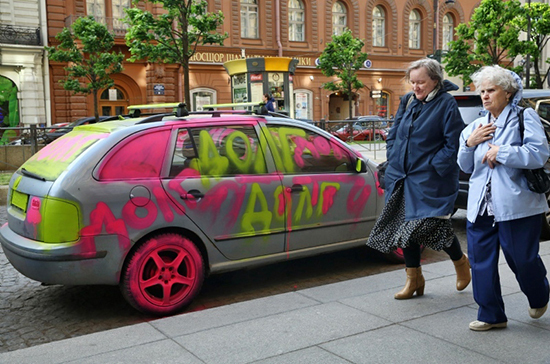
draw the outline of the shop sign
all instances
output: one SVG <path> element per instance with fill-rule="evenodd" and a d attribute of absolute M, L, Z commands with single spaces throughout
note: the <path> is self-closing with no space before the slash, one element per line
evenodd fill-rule
<path fill-rule="evenodd" d="M 251 74 L 250 77 L 250 79 L 252 82 L 261 81 L 263 80 L 263 78 L 262 74 Z"/>

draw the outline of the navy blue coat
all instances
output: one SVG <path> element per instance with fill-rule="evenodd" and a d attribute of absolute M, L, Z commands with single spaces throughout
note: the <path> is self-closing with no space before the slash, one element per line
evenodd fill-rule
<path fill-rule="evenodd" d="M 457 163 L 457 157 L 460 134 L 465 125 L 459 112 L 457 104 L 453 96 L 446 91 L 457 90 L 457 86 L 449 81 L 445 80 L 442 88 L 434 98 L 425 104 L 415 98 L 412 92 L 402 97 L 394 123 L 387 137 L 387 156 L 388 164 L 386 172 L 386 202 L 392 194 L 396 181 L 404 179 L 405 213 L 405 221 L 448 215 L 453 212 L 455 199 L 458 193 L 458 183 L 459 169 Z M 408 108 L 406 107 L 409 97 L 414 97 Z M 413 116 L 416 112 L 417 116 L 413 123 Z"/>

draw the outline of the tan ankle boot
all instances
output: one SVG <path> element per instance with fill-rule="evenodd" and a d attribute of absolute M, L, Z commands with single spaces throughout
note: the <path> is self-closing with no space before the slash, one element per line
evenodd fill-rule
<path fill-rule="evenodd" d="M 406 268 L 407 279 L 404 288 L 399 292 L 394 295 L 394 299 L 407 299 L 411 298 L 416 291 L 417 296 L 422 296 L 424 292 L 425 280 L 423 276 L 421 267 L 417 268 Z"/>
<path fill-rule="evenodd" d="M 469 284 L 471 280 L 470 266 L 468 258 L 465 254 L 457 261 L 453 261 L 455 268 L 457 276 L 457 280 L 456 285 L 457 290 L 460 291 L 464 290 Z"/>

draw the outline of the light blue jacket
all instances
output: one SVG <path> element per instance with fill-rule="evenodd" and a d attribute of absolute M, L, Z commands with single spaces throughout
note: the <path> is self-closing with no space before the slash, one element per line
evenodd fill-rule
<path fill-rule="evenodd" d="M 469 184 L 467 211 L 467 219 L 472 223 L 476 221 L 486 190 L 487 183 L 491 179 L 491 189 L 493 209 L 495 222 L 507 221 L 545 213 L 548 209 L 545 196 L 529 190 L 522 169 L 534 169 L 542 167 L 549 157 L 549 149 L 543 127 L 538 116 L 534 110 L 530 108 L 524 110 L 524 133 L 523 146 L 521 139 L 518 118 L 519 109 L 517 105 L 522 96 L 521 88 L 498 117 L 495 124 L 497 128 L 493 139 L 473 147 L 466 147 L 466 141 L 474 129 L 479 125 L 489 123 L 489 115 L 479 118 L 462 131 L 458 156 L 458 164 L 465 173 L 471 173 Z M 500 146 L 497 156 L 497 165 L 491 170 L 487 163 L 481 163 L 483 157 L 489 149 L 488 143 Z"/>

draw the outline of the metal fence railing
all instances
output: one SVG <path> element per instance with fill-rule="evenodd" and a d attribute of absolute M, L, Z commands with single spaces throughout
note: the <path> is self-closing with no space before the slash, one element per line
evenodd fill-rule
<path fill-rule="evenodd" d="M 68 126 L 60 127 L 41 127 L 34 125 L 27 127 L 0 127 L 0 171 L 9 171 L 16 170 L 23 163 L 41 148 L 65 133 L 69 132 L 73 128 Z M 348 143 L 361 143 L 361 149 L 370 151 L 385 150 L 385 142 L 389 125 L 378 121 L 362 120 L 359 119 L 355 120 L 334 120 L 308 121 L 312 124 L 315 125 Z"/>

